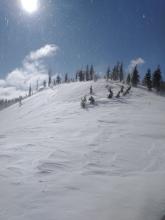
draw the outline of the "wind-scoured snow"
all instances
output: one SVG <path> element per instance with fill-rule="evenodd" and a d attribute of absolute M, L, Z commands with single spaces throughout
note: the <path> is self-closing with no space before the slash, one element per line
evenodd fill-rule
<path fill-rule="evenodd" d="M 108 83 L 103 80 L 96 82 L 89 82 L 64 84 L 42 91 L 23 101 L 21 108 L 16 104 L 0 112 L 0 120 L 1 124 L 0 131 L 0 220 L 125 220 L 159 220 L 165 213 L 165 98 L 141 89 L 133 88 L 128 96 L 119 98 L 107 99 L 107 89 L 105 88 Z M 89 95 L 89 89 L 92 84 L 97 105 L 93 106 L 88 105 L 86 110 L 80 107 L 80 100 L 83 95 Z M 109 82 L 115 94 L 121 88 L 119 83 Z"/>

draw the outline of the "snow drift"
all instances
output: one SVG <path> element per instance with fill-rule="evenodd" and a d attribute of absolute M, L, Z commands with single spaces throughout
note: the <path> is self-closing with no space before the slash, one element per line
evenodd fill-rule
<path fill-rule="evenodd" d="M 53 89 L 47 89 L 23 101 L 21 108 L 16 104 L 0 112 L 0 119 L 1 123 L 0 136 L 0 219 L 5 220 L 90 220 L 116 220 L 156 220 L 161 219 L 165 212 L 165 119 L 164 115 L 165 107 L 164 98 L 140 89 L 132 89 L 130 95 L 116 99 L 108 100 L 106 97 L 108 93 L 105 87 L 107 83 L 102 80 L 95 83 L 88 82 L 64 84 L 57 86 Z M 97 106 L 89 106 L 85 110 L 80 108 L 80 97 L 88 95 L 91 84 L 93 87 Z M 121 84 L 111 82 L 111 87 L 116 94 Z"/>

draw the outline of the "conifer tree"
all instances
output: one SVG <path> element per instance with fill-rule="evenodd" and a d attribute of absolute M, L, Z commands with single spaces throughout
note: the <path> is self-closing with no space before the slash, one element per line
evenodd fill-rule
<path fill-rule="evenodd" d="M 160 87 L 161 79 L 162 78 L 161 73 L 160 67 L 159 65 L 155 71 L 154 70 L 152 81 L 154 89 L 155 87 L 157 91 L 160 91 Z"/>
<path fill-rule="evenodd" d="M 93 80 L 94 78 L 94 69 L 93 65 L 91 65 L 89 75 L 90 73 L 90 80 Z"/>
<path fill-rule="evenodd" d="M 43 83 L 43 87 L 46 88 L 46 80 L 44 80 Z"/>
<path fill-rule="evenodd" d="M 53 80 L 53 86 L 57 85 L 56 84 L 56 80 L 54 78 Z"/>
<path fill-rule="evenodd" d="M 123 65 L 121 62 L 119 73 L 120 71 L 120 77 L 119 75 L 120 79 L 120 82 L 123 81 L 124 78 Z"/>
<path fill-rule="evenodd" d="M 144 83 L 147 87 L 150 92 L 152 88 L 151 72 L 151 71 L 149 68 L 144 78 Z"/>
<path fill-rule="evenodd" d="M 120 64 L 121 63 L 117 62 L 116 69 L 116 80 L 119 80 L 120 78 Z"/>
<path fill-rule="evenodd" d="M 137 65 L 136 65 L 133 70 L 132 77 L 131 76 L 131 81 L 132 85 L 136 87 L 139 82 L 139 78 L 140 78 L 137 68 Z"/>
<path fill-rule="evenodd" d="M 116 81 L 117 80 L 119 80 L 120 76 L 120 63 L 118 62 L 114 67 L 113 69 L 111 78 Z"/>
<path fill-rule="evenodd" d="M 129 73 L 127 76 L 126 83 L 129 84 L 130 84 L 131 81 L 131 77 Z"/>
<path fill-rule="evenodd" d="M 111 75 L 112 80 L 116 80 L 116 67 L 115 65 L 112 72 L 112 77 Z"/>
<path fill-rule="evenodd" d="M 56 83 L 59 84 L 61 83 L 61 77 L 58 75 L 56 79 Z"/>
<path fill-rule="evenodd" d="M 51 71 L 49 69 L 48 78 L 48 87 L 50 87 L 52 82 L 51 75 Z"/>
<path fill-rule="evenodd" d="M 84 77 L 83 70 L 80 70 L 78 73 L 78 77 L 80 82 L 83 81 L 84 81 Z"/>
<path fill-rule="evenodd" d="M 31 96 L 32 94 L 32 90 L 31 85 L 30 83 L 28 96 Z"/>
<path fill-rule="evenodd" d="M 76 78 L 75 76 L 76 81 L 78 81 L 79 73 L 77 70 L 76 74 Z"/>
<path fill-rule="evenodd" d="M 66 84 L 68 81 L 68 74 L 66 72 L 65 76 L 65 80 L 64 80 Z"/>
<path fill-rule="evenodd" d="M 38 80 L 37 81 L 36 89 L 38 92 L 39 87 Z"/>
<path fill-rule="evenodd" d="M 106 74 L 106 80 L 108 81 L 110 78 L 111 72 L 110 71 L 110 67 L 108 66 Z"/>
<path fill-rule="evenodd" d="M 86 68 L 85 77 L 86 81 L 89 81 L 89 76 L 90 78 L 89 73 L 89 67 L 88 64 Z"/>

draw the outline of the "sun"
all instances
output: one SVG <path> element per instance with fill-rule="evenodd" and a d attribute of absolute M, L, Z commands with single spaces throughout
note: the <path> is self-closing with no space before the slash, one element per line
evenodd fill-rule
<path fill-rule="evenodd" d="M 38 10 L 38 6 L 39 8 L 38 4 L 38 0 L 21 0 L 22 7 L 25 11 L 29 13 L 33 13 Z"/>

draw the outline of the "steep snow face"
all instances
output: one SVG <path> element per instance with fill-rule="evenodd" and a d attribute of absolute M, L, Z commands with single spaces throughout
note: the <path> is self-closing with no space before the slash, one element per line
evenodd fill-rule
<path fill-rule="evenodd" d="M 90 82 L 63 84 L 41 92 L 23 101 L 21 108 L 17 104 L 0 112 L 1 125 L 0 130 L 0 219 L 5 220 L 85 220 L 108 220 L 112 219 L 125 220 L 159 220 L 165 212 L 165 112 L 165 99 L 141 89 L 132 89 L 129 95 L 119 98 L 107 99 L 106 81 L 101 80 L 95 83 Z M 89 95 L 89 89 L 92 84 L 97 105 L 93 106 L 88 105 L 85 110 L 80 107 L 80 100 L 83 95 Z M 109 82 L 115 94 L 120 88 L 120 84 Z"/>

